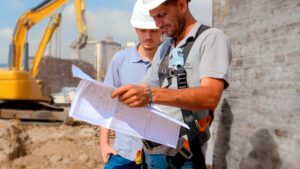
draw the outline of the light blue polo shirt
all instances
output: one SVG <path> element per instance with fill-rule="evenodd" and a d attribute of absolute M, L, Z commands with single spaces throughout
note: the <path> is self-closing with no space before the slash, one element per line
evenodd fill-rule
<path fill-rule="evenodd" d="M 104 84 L 112 86 L 116 88 L 129 84 L 141 85 L 140 84 L 147 71 L 151 65 L 151 63 L 140 56 L 137 51 L 137 46 L 130 48 L 117 52 L 113 57 L 109 66 L 104 82 Z M 116 138 L 113 147 L 117 152 L 121 156 L 132 161 L 135 161 L 136 153 L 137 149 L 142 149 L 142 144 L 141 139 L 121 133 L 116 132 Z"/>

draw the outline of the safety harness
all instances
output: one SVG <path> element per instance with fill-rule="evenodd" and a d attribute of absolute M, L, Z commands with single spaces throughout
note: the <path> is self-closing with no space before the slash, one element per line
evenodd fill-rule
<path fill-rule="evenodd" d="M 198 169 L 206 169 L 205 159 L 203 154 L 201 150 L 201 144 L 198 138 L 198 134 L 205 131 L 207 127 L 212 121 L 214 116 L 212 110 L 209 111 L 209 115 L 205 118 L 201 120 L 196 120 L 193 116 L 192 111 L 183 109 L 181 109 L 182 114 L 184 121 L 191 129 L 186 131 L 188 138 L 182 147 L 182 148 L 175 156 L 169 164 L 168 168 L 172 169 L 176 169 L 181 167 L 186 160 L 192 160 L 194 165 L 193 168 Z M 187 40 L 186 44 L 182 50 L 182 55 L 178 58 L 174 58 L 174 54 L 172 60 L 172 64 L 175 65 L 175 69 L 168 67 L 169 63 L 169 59 L 170 47 L 165 53 L 161 63 L 158 70 L 160 84 L 162 87 L 164 79 L 168 80 L 168 85 L 164 87 L 167 88 L 172 84 L 172 77 L 177 77 L 177 85 L 178 89 L 188 88 L 187 79 L 187 74 L 184 65 L 186 61 L 189 54 L 190 50 L 198 36 L 206 30 L 211 28 L 205 25 L 201 25 L 197 32 L 195 38 L 191 37 Z M 182 61 L 178 60 L 182 57 Z M 174 52 L 180 52 L 179 50 Z"/>

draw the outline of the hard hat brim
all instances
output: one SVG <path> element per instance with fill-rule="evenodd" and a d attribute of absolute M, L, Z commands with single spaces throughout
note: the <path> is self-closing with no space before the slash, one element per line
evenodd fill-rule
<path fill-rule="evenodd" d="M 157 28 L 154 22 L 142 22 L 136 21 L 131 19 L 130 22 L 133 27 L 143 29 L 159 29 L 158 26 Z"/>

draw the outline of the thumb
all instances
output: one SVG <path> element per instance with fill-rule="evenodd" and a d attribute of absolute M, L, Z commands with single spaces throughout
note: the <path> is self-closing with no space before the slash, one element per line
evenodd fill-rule
<path fill-rule="evenodd" d="M 112 149 L 111 154 L 116 155 L 117 154 L 116 150 Z"/>

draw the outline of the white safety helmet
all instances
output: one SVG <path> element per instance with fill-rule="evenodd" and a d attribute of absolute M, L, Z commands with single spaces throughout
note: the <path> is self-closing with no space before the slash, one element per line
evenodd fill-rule
<path fill-rule="evenodd" d="M 166 1 L 168 0 L 141 0 L 143 1 L 144 9 L 147 10 L 151 10 L 157 7 Z M 192 0 L 187 0 L 187 2 L 189 2 Z"/>
<path fill-rule="evenodd" d="M 130 21 L 131 25 L 136 28 L 145 29 L 158 29 L 158 27 L 156 27 L 154 19 L 150 16 L 149 11 L 145 10 L 142 0 L 137 0 L 134 6 L 132 14 Z"/>
<path fill-rule="evenodd" d="M 143 1 L 144 9 L 147 10 L 151 10 L 157 7 L 161 4 L 165 2 L 167 0 L 141 0 Z"/>

